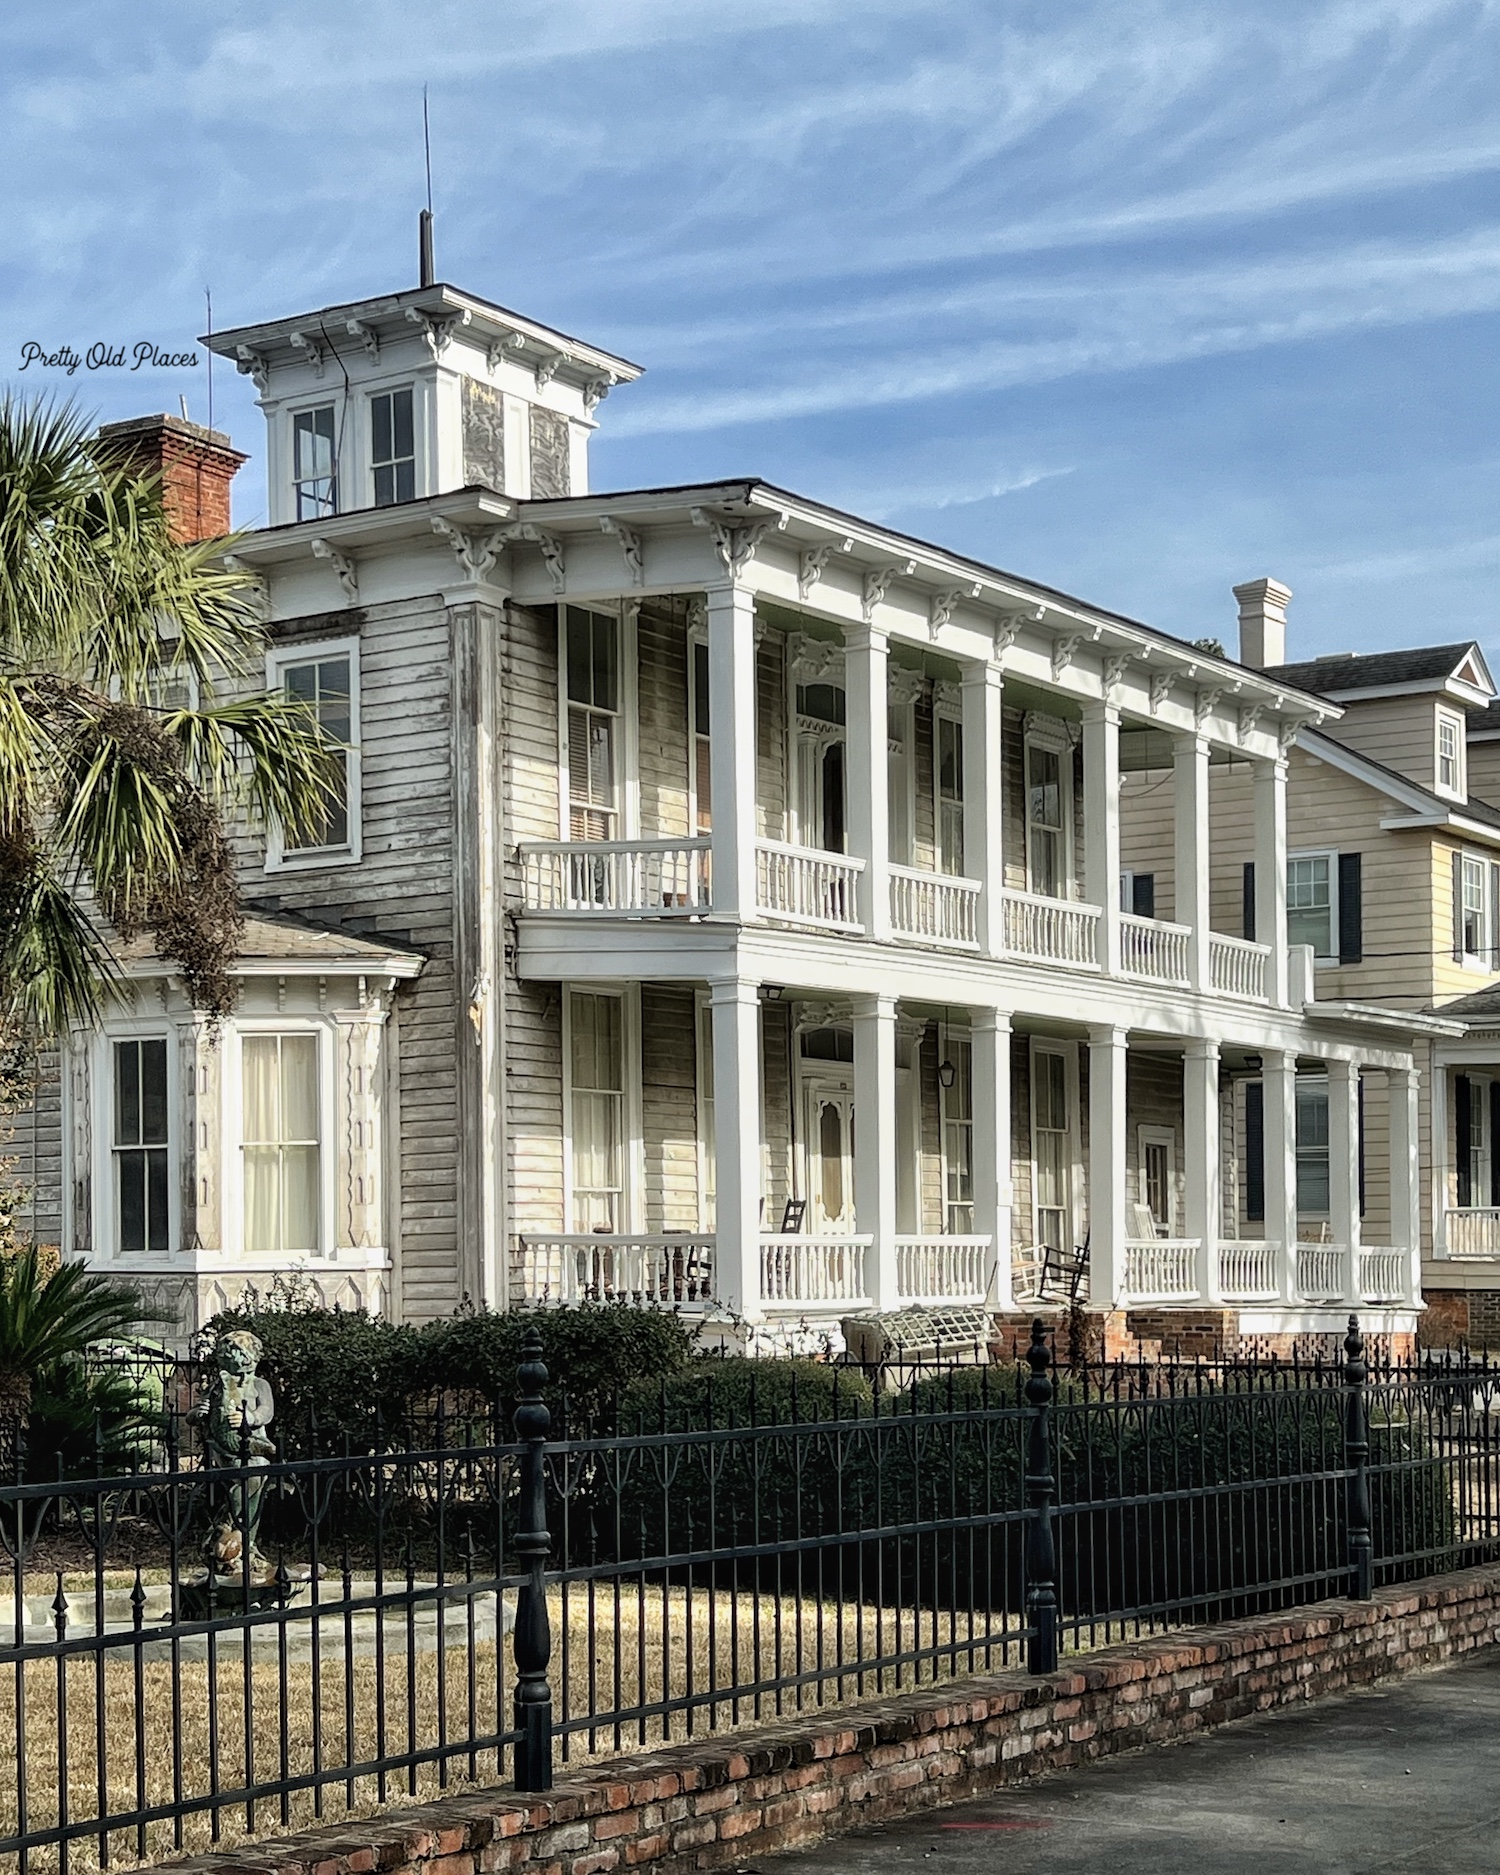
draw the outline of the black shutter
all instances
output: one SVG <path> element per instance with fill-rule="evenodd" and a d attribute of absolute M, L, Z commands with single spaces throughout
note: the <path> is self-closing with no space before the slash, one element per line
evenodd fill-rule
<path fill-rule="evenodd" d="M 1489 1093 L 1489 1130 L 1491 1163 L 1489 1204 L 1500 1208 L 1500 1099 L 1496 1096 L 1500 1083 L 1491 1081 Z"/>
<path fill-rule="evenodd" d="M 1468 1076 L 1459 1073 L 1454 1080 L 1455 1144 L 1457 1204 L 1461 1209 L 1473 1205 L 1472 1173 L 1472 1087 Z"/>
<path fill-rule="evenodd" d="M 1461 964 L 1463 960 L 1463 906 L 1462 883 L 1462 853 L 1455 851 L 1452 857 L 1452 885 L 1453 955 L 1454 961 Z"/>
<path fill-rule="evenodd" d="M 1154 918 L 1154 874 L 1134 873 L 1132 877 L 1132 911 L 1134 915 L 1149 919 Z"/>
<path fill-rule="evenodd" d="M 1366 1166 L 1365 1083 L 1360 1074 L 1357 1078 L 1357 1151 L 1358 1209 L 1361 1219 L 1366 1215 Z"/>
<path fill-rule="evenodd" d="M 1338 854 L 1338 958 L 1341 965 L 1362 962 L 1362 855 L 1356 852 Z"/>
<path fill-rule="evenodd" d="M 1243 864 L 1242 885 L 1242 935 L 1246 941 L 1256 941 L 1256 870 L 1254 861 Z"/>
<path fill-rule="evenodd" d="M 1265 1220 L 1265 1166 L 1264 1087 L 1262 1082 L 1250 1081 L 1245 1084 L 1245 1192 L 1247 1220 Z"/>

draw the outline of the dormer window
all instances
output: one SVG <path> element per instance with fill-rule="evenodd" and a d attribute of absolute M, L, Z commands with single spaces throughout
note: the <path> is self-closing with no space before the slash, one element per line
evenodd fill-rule
<path fill-rule="evenodd" d="M 330 404 L 295 412 L 293 419 L 293 457 L 297 520 L 321 519 L 338 513 L 334 405 Z"/>
<path fill-rule="evenodd" d="M 412 388 L 407 387 L 377 395 L 371 398 L 371 453 L 374 506 L 386 506 L 411 501 L 415 496 L 415 456 Z"/>
<path fill-rule="evenodd" d="M 1466 798 L 1465 751 L 1464 720 L 1454 713 L 1440 709 L 1437 714 L 1436 785 L 1439 792 L 1460 799 Z"/>

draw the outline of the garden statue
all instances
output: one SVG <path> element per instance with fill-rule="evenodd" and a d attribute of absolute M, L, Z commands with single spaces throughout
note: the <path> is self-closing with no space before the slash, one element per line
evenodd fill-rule
<path fill-rule="evenodd" d="M 240 1476 L 222 1480 L 205 1549 L 211 1586 L 235 1584 L 263 1587 L 274 1585 L 278 1571 L 257 1548 L 265 1469 L 276 1448 L 267 1431 L 275 1410 L 271 1384 L 255 1370 L 264 1350 L 259 1338 L 245 1328 L 219 1333 L 212 1347 L 207 1401 L 194 1412 L 202 1427 L 205 1465 L 221 1472 L 238 1471 Z"/>

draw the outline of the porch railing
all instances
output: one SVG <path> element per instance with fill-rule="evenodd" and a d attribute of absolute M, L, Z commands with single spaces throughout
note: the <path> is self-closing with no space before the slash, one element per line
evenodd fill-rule
<path fill-rule="evenodd" d="M 771 1235 L 761 1238 L 761 1298 L 764 1303 L 781 1307 L 827 1309 L 866 1304 L 868 1296 L 865 1267 L 870 1237 L 802 1237 L 790 1235 Z"/>
<path fill-rule="evenodd" d="M 1444 1212 L 1444 1240 L 1448 1257 L 1500 1258 L 1500 1208 L 1452 1208 Z"/>
<path fill-rule="evenodd" d="M 1121 969 L 1126 975 L 1185 986 L 1189 980 L 1189 946 L 1192 934 L 1188 927 L 1129 914 L 1121 914 L 1120 925 Z"/>
<path fill-rule="evenodd" d="M 757 905 L 764 913 L 793 922 L 840 930 L 860 930 L 857 902 L 857 878 L 863 867 L 862 860 L 822 850 L 760 840 L 756 845 Z"/>
<path fill-rule="evenodd" d="M 936 944 L 975 948 L 978 941 L 977 909 L 982 888 L 979 881 L 945 874 L 927 872 L 893 865 L 889 874 L 891 924 L 895 935 L 921 938 Z"/>
<path fill-rule="evenodd" d="M 1130 1301 L 1167 1301 L 1191 1299 L 1197 1296 L 1196 1262 L 1200 1247 L 1199 1240 L 1148 1239 L 1127 1241 L 1125 1246 L 1126 1290 Z"/>
<path fill-rule="evenodd" d="M 586 1300 L 624 1301 L 641 1306 L 669 1308 L 710 1303 L 714 1293 L 714 1236 L 706 1235 L 633 1236 L 593 1233 L 521 1237 L 517 1273 L 521 1300 L 564 1307 Z"/>
<path fill-rule="evenodd" d="M 1394 1248 L 1361 1246 L 1359 1253 L 1360 1295 L 1365 1302 L 1406 1303 L 1415 1299 L 1409 1296 L 1411 1259 L 1408 1253 Z"/>
<path fill-rule="evenodd" d="M 1076 902 L 1006 889 L 1001 894 L 1005 948 L 1013 954 L 1086 969 L 1097 969 L 1097 930 L 1100 908 Z"/>
<path fill-rule="evenodd" d="M 1302 1300 L 1312 1302 L 1341 1301 L 1345 1295 L 1344 1275 L 1347 1253 L 1346 1246 L 1298 1243 L 1297 1248 L 1297 1289 Z"/>
<path fill-rule="evenodd" d="M 1226 1240 L 1218 1243 L 1220 1291 L 1226 1301 L 1239 1302 L 1275 1300 L 1280 1295 L 1279 1274 L 1281 1244 L 1263 1240 Z"/>
<path fill-rule="evenodd" d="M 524 909 L 620 915 L 696 915 L 710 909 L 710 844 L 707 839 L 606 842 L 526 842 L 520 847 Z"/>
<path fill-rule="evenodd" d="M 982 1302 L 989 1290 L 992 1239 L 988 1236 L 936 1236 L 896 1238 L 897 1284 L 898 1298 L 904 1303 Z"/>
<path fill-rule="evenodd" d="M 1238 938 L 1215 933 L 1209 937 L 1211 986 L 1216 992 L 1265 1002 L 1267 995 L 1267 967 L 1270 955 L 1269 947 Z"/>

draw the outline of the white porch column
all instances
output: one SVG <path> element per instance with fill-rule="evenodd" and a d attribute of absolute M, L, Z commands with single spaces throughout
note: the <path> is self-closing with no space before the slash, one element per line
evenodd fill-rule
<path fill-rule="evenodd" d="M 1387 1071 L 1389 1115 L 1392 1246 L 1407 1253 L 1407 1301 L 1415 1305 L 1421 1300 L 1421 1189 L 1419 1147 L 1419 1077 L 1415 1066 Z"/>
<path fill-rule="evenodd" d="M 971 1012 L 974 1212 L 976 1233 L 991 1236 L 991 1275 L 986 1305 L 993 1311 L 1009 1311 L 1013 1305 L 1012 1280 L 1012 1228 L 1013 1182 L 1011 1124 L 1011 1021 L 1008 1013 L 981 1007 Z"/>
<path fill-rule="evenodd" d="M 887 652 L 887 633 L 864 624 L 846 631 L 845 680 L 847 707 L 847 821 L 850 853 L 864 862 L 858 883 L 859 919 L 867 935 L 877 939 L 890 937 Z"/>
<path fill-rule="evenodd" d="M 1174 742 L 1175 922 L 1192 930 L 1188 945 L 1189 985 L 1196 991 L 1208 991 L 1212 988 L 1210 953 L 1210 803 L 1209 741 L 1196 734 L 1179 736 Z"/>
<path fill-rule="evenodd" d="M 1353 1308 L 1362 1304 L 1359 1261 L 1360 1220 L 1359 1213 L 1359 1064 L 1354 1061 L 1334 1059 L 1328 1061 L 1329 1114 L 1330 1234 L 1334 1244 L 1345 1246 L 1344 1299 Z"/>
<path fill-rule="evenodd" d="M 1262 1063 L 1265 1237 L 1280 1244 L 1279 1300 L 1293 1306 L 1301 1299 L 1298 1285 L 1295 1135 L 1296 1089 L 1296 1056 L 1291 1051 L 1265 1051 Z"/>
<path fill-rule="evenodd" d="M 1083 711 L 1083 748 L 1085 815 L 1085 890 L 1088 902 L 1102 909 L 1098 929 L 1098 960 L 1101 971 L 1118 975 L 1120 955 L 1119 709 L 1103 702 L 1085 704 Z"/>
<path fill-rule="evenodd" d="M 1287 855 L 1286 810 L 1287 762 L 1279 760 L 1256 763 L 1254 784 L 1255 856 L 1255 939 L 1268 947 L 1267 988 L 1269 1001 L 1276 1007 L 1286 1007 L 1288 996 L 1286 885 Z"/>
<path fill-rule="evenodd" d="M 857 1232 L 872 1236 L 866 1266 L 868 1294 L 877 1311 L 898 1307 L 896 1252 L 897 1218 L 896 1189 L 896 998 L 876 995 L 856 998 L 853 1008 L 854 1072 L 854 1195 Z"/>
<path fill-rule="evenodd" d="M 1004 886 L 1003 723 L 1003 675 L 1000 665 L 987 661 L 965 665 L 962 690 L 964 772 L 965 872 L 982 885 L 977 909 L 979 946 L 984 955 L 999 956 L 1004 950 L 1001 892 Z"/>
<path fill-rule="evenodd" d="M 710 698 L 712 718 L 710 765 L 712 800 L 712 908 L 718 916 L 751 921 L 757 916 L 755 838 L 756 755 L 755 620 L 753 593 L 734 584 L 707 590 Z"/>
<path fill-rule="evenodd" d="M 1089 1030 L 1089 1103 L 1090 1135 L 1088 1161 L 1089 1188 L 1090 1298 L 1095 1307 L 1109 1309 L 1122 1305 L 1126 1275 L 1126 1084 L 1127 1032 L 1111 1025 L 1092 1025 Z"/>
<path fill-rule="evenodd" d="M 1197 1282 L 1198 1296 L 1206 1306 L 1217 1307 L 1222 1302 L 1218 1246 L 1220 1231 L 1219 1043 L 1215 1039 L 1190 1039 L 1184 1054 L 1184 1120 L 1186 1233 L 1200 1241 Z"/>
<path fill-rule="evenodd" d="M 1448 1107 L 1449 1069 L 1433 1045 L 1429 1055 L 1430 1122 L 1431 1136 L 1431 1185 L 1430 1196 L 1433 1254 L 1435 1260 L 1448 1260 L 1447 1223 L 1449 1180 L 1449 1130 Z"/>
<path fill-rule="evenodd" d="M 715 1283 L 717 1301 L 744 1320 L 757 1321 L 762 1315 L 760 1267 L 761 1139 L 760 1082 L 760 1013 L 757 983 L 737 978 L 711 983 L 715 1117 L 716 1211 Z"/>

